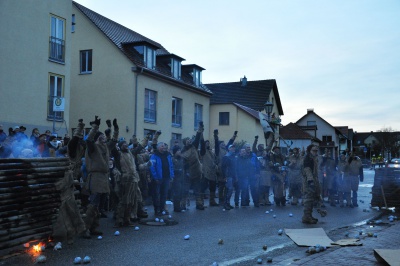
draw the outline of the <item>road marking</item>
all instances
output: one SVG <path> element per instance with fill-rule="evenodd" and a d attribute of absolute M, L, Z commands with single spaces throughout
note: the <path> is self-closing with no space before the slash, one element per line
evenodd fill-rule
<path fill-rule="evenodd" d="M 360 187 L 370 188 L 373 187 L 373 184 L 359 184 L 359 188 Z"/>
<path fill-rule="evenodd" d="M 276 249 L 280 249 L 291 244 L 293 244 L 293 242 L 286 242 L 286 243 L 270 247 L 268 247 L 267 251 L 264 251 L 262 250 L 251 253 L 245 256 L 222 262 L 217 265 L 223 266 L 232 265 L 243 262 L 248 261 L 260 256 L 265 255 L 269 252 L 270 252 Z"/>

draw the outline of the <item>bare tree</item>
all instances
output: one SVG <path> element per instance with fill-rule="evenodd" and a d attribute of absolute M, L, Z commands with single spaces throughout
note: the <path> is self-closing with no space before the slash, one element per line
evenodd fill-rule
<path fill-rule="evenodd" d="M 393 157 L 399 156 L 400 132 L 396 131 L 390 127 L 386 127 L 381 129 L 374 133 L 374 135 L 379 143 L 374 147 L 374 150 L 380 151 L 383 153 L 387 152 L 390 153 L 390 156 Z"/>

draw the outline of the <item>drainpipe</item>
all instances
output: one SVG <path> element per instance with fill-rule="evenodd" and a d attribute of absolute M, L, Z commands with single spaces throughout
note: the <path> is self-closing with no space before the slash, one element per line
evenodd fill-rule
<path fill-rule="evenodd" d="M 138 79 L 139 75 L 143 73 L 143 68 L 141 67 L 132 67 L 132 71 L 136 73 L 135 86 L 135 108 L 134 125 L 134 130 L 133 134 L 136 135 L 137 133 L 137 118 L 138 100 Z"/>

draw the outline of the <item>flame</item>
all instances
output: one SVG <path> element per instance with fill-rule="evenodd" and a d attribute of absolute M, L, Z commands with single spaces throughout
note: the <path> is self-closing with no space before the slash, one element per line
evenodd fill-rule
<path fill-rule="evenodd" d="M 41 252 L 41 248 L 40 243 L 38 245 L 34 245 L 33 247 L 33 251 L 37 252 Z"/>
<path fill-rule="evenodd" d="M 38 256 L 43 250 L 43 249 L 46 245 L 45 243 L 41 242 L 36 245 L 34 245 L 29 249 L 28 253 L 33 256 Z"/>

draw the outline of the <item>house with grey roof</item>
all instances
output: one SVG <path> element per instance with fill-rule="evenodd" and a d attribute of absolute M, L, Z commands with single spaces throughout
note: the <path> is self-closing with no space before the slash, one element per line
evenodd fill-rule
<path fill-rule="evenodd" d="M 321 140 L 312 135 L 308 133 L 296 124 L 292 122 L 280 128 L 280 147 L 282 148 L 282 152 L 286 152 L 291 149 L 299 147 L 300 151 L 305 151 L 308 146 L 313 143 L 321 143 Z"/>
<path fill-rule="evenodd" d="M 342 131 L 332 125 L 320 116 L 314 112 L 314 109 L 308 109 L 306 114 L 297 121 L 296 125 L 300 127 L 301 129 L 320 141 L 319 143 L 320 151 L 324 153 L 326 149 L 334 156 L 338 156 L 339 153 L 347 149 L 347 148 L 352 149 L 348 145 L 347 141 L 348 137 L 342 133 Z"/>
<path fill-rule="evenodd" d="M 259 112 L 263 113 L 272 126 L 275 130 L 275 139 L 279 137 L 280 116 L 284 114 L 276 81 L 275 79 L 248 81 L 245 77 L 236 82 L 214 83 L 205 85 L 213 92 L 210 101 L 210 128 L 219 129 L 221 138 L 226 140 L 230 138 L 235 130 L 239 131 L 238 140 L 243 140 L 251 143 L 256 135 L 263 136 L 263 131 L 260 123 Z M 273 104 L 272 112 L 268 115 L 265 111 L 265 103 L 268 101 Z"/>
<path fill-rule="evenodd" d="M 205 126 L 209 129 L 209 108 L 212 92 L 202 82 L 202 73 L 205 69 L 197 64 L 183 65 L 185 59 L 175 53 L 171 53 L 159 43 L 117 23 L 73 1 L 72 10 L 74 18 L 74 31 L 72 35 L 71 82 L 71 109 L 70 120 L 73 126 L 80 117 L 89 122 L 96 115 L 100 116 L 103 120 L 117 118 L 120 124 L 120 135 L 128 139 L 134 134 L 140 139 L 147 134 L 162 129 L 163 133 L 160 138 L 165 142 L 193 135 L 200 121 L 204 121 Z M 206 131 L 204 137 L 209 137 Z"/>

